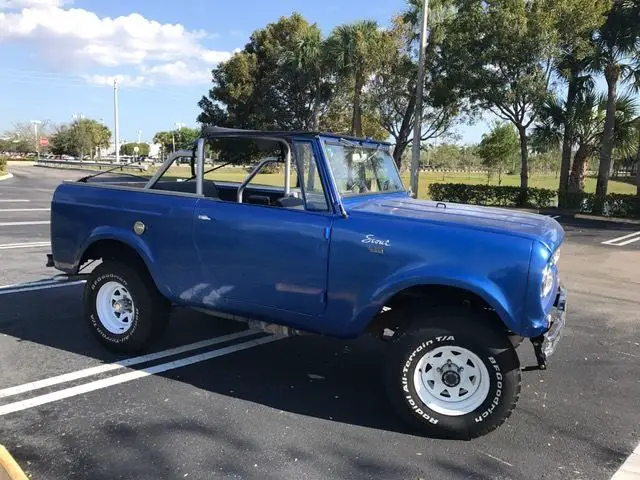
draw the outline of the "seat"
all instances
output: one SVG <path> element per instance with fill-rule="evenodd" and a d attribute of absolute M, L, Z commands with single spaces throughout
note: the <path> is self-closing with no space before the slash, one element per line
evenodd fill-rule
<path fill-rule="evenodd" d="M 303 199 L 291 196 L 283 197 L 279 199 L 275 202 L 279 207 L 285 208 L 303 210 L 305 209 L 305 204 Z"/>

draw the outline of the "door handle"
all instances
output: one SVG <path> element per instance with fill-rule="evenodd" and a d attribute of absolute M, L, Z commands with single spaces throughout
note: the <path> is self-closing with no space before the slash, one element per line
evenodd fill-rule
<path fill-rule="evenodd" d="M 198 219 L 204 221 L 211 221 L 211 218 L 207 215 L 200 214 L 199 216 L 198 214 Z"/>

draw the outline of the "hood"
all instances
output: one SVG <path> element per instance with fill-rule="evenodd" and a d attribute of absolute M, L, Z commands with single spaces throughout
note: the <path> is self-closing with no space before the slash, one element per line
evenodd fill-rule
<path fill-rule="evenodd" d="M 550 217 L 538 214 L 509 209 L 422 200 L 417 200 L 410 197 L 386 196 L 360 198 L 352 197 L 344 204 L 348 212 L 364 212 L 425 221 L 441 224 L 448 224 L 465 228 L 472 228 L 500 233 L 505 233 L 519 236 L 539 241 L 545 245 L 549 250 L 554 251 L 562 242 L 564 238 L 564 231 L 558 222 Z"/>

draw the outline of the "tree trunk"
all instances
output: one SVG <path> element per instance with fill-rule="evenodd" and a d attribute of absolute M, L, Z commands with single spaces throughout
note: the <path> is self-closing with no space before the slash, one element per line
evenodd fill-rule
<path fill-rule="evenodd" d="M 394 149 L 393 157 L 399 171 L 401 168 L 402 156 L 409 143 L 408 139 L 413 129 L 412 120 L 415 110 L 415 96 L 411 95 L 405 112 L 403 118 L 396 140 L 396 146 Z"/>
<path fill-rule="evenodd" d="M 576 153 L 574 159 L 568 183 L 568 192 L 575 193 L 584 192 L 584 183 L 586 164 L 588 153 L 587 149 L 581 146 Z"/>
<path fill-rule="evenodd" d="M 316 85 L 316 89 L 313 101 L 312 111 L 311 128 L 312 131 L 318 131 L 319 129 L 320 114 L 321 96 L 320 85 Z"/>
<path fill-rule="evenodd" d="M 565 192 L 568 190 L 569 172 L 571 165 L 571 157 L 573 141 L 573 110 L 578 91 L 578 87 L 577 74 L 572 73 L 568 86 L 564 127 L 561 162 L 559 192 Z M 563 203 L 565 197 L 560 194 L 560 208 L 566 207 Z"/>
<path fill-rule="evenodd" d="M 640 204 L 640 136 L 639 134 L 639 139 L 638 150 L 636 156 L 636 177 L 637 191 L 638 201 Z M 639 208 L 640 210 L 640 206 L 639 204 Z M 640 132 L 640 127 L 639 130 Z"/>
<path fill-rule="evenodd" d="M 525 127 L 519 126 L 518 129 L 520 140 L 521 168 L 520 176 L 521 178 L 521 192 L 520 205 L 526 205 L 528 200 L 528 191 L 527 193 L 528 185 L 528 141 Z"/>
<path fill-rule="evenodd" d="M 620 70 L 619 65 L 608 65 L 605 69 L 605 76 L 607 83 L 607 99 L 605 123 L 600 148 L 600 158 L 596 191 L 596 198 L 594 206 L 594 213 L 599 214 L 603 214 L 604 204 L 604 199 L 607 193 L 612 158 L 614 130 L 615 126 L 616 96 L 617 83 L 619 78 Z"/>
<path fill-rule="evenodd" d="M 363 137 L 362 126 L 361 99 L 363 86 L 363 79 L 357 77 L 355 84 L 353 110 L 352 125 L 351 134 L 359 137 Z"/>

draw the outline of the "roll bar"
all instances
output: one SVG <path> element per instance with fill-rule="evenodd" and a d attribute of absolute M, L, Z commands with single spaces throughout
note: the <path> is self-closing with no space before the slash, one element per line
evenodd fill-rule
<path fill-rule="evenodd" d="M 237 203 L 242 203 L 244 190 L 248 184 L 259 172 L 265 165 L 273 163 L 278 163 L 277 159 L 266 158 L 268 159 L 263 159 L 241 184 L 238 189 L 237 198 Z"/>

